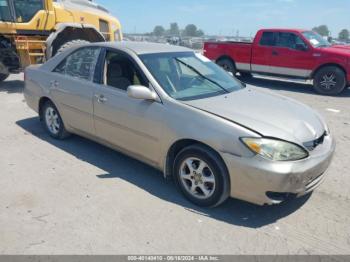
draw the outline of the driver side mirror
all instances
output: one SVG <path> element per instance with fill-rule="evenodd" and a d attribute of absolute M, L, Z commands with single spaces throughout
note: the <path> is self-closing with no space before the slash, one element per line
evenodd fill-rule
<path fill-rule="evenodd" d="M 127 92 L 128 96 L 131 98 L 142 100 L 146 100 L 155 101 L 157 100 L 157 94 L 149 89 L 149 88 L 144 86 L 138 85 L 133 85 L 128 87 Z"/>

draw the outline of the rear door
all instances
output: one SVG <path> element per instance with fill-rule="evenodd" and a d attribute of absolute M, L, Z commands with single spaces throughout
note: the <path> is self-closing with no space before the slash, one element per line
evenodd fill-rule
<path fill-rule="evenodd" d="M 97 136 L 104 141 L 110 143 L 126 152 L 136 156 L 141 159 L 155 166 L 158 164 L 160 157 L 160 149 L 162 126 L 162 120 L 164 116 L 164 107 L 162 103 L 153 101 L 139 100 L 131 98 L 127 95 L 127 88 L 131 85 L 138 85 L 149 86 L 148 81 L 133 59 L 125 53 L 112 49 L 106 51 L 104 66 L 103 80 L 101 84 L 96 86 L 94 98 L 94 119 Z"/>
<path fill-rule="evenodd" d="M 84 47 L 77 50 L 71 54 L 56 67 L 51 74 L 49 83 L 51 95 L 61 114 L 66 125 L 72 128 L 94 136 L 95 132 L 93 118 L 93 99 L 95 84 L 94 85 L 95 74 L 95 70 L 100 52 L 102 48 L 96 47 Z"/>
<path fill-rule="evenodd" d="M 277 32 L 276 35 L 276 44 L 272 51 L 272 55 L 270 61 L 270 67 L 271 73 L 281 75 L 297 77 L 306 78 L 311 75 L 314 57 L 313 56 L 312 51 L 304 41 L 304 40 L 294 33 L 288 32 Z"/>
<path fill-rule="evenodd" d="M 276 43 L 276 33 L 267 31 L 263 32 L 259 41 L 259 42 L 253 44 L 252 52 L 252 56 L 251 67 L 253 72 L 264 73 L 271 73 L 270 61 L 274 55 L 274 50 Z"/>

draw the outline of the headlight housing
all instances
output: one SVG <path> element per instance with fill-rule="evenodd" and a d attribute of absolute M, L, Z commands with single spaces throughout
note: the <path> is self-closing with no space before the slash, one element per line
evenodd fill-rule
<path fill-rule="evenodd" d="M 280 140 L 267 138 L 241 138 L 242 142 L 252 151 L 257 154 L 269 160 L 276 161 L 294 161 L 303 159 L 309 156 L 308 152 L 302 147 L 292 143 Z"/>

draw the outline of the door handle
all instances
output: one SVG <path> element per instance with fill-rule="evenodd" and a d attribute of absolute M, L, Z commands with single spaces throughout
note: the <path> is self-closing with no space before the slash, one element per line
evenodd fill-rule
<path fill-rule="evenodd" d="M 277 51 L 273 50 L 272 53 L 273 56 L 278 56 L 279 54 Z"/>
<path fill-rule="evenodd" d="M 107 99 L 104 95 L 100 94 L 102 95 L 95 95 L 96 98 L 98 103 L 104 103 L 108 100 Z"/>
<path fill-rule="evenodd" d="M 60 83 L 56 80 L 54 80 L 50 82 L 50 87 L 53 88 L 57 88 L 59 84 Z"/>

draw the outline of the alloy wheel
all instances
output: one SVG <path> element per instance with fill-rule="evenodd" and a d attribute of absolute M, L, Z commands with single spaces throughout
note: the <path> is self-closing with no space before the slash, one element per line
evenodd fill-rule
<path fill-rule="evenodd" d="M 330 90 L 336 86 L 337 82 L 337 81 L 336 77 L 334 73 L 328 73 L 330 74 L 326 74 L 322 77 L 322 81 L 320 83 L 321 87 L 327 90 Z"/>
<path fill-rule="evenodd" d="M 53 135 L 57 135 L 59 133 L 60 129 L 60 121 L 59 116 L 55 109 L 51 107 L 47 107 L 45 114 L 45 121 L 47 126 L 49 130 Z"/>
<path fill-rule="evenodd" d="M 180 178 L 181 182 L 188 193 L 189 193 L 194 197 L 200 199 L 207 199 L 211 197 L 214 193 L 216 185 L 215 176 L 212 170 L 206 162 L 200 159 L 196 158 L 187 158 L 182 162 L 180 170 Z"/>

